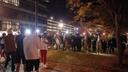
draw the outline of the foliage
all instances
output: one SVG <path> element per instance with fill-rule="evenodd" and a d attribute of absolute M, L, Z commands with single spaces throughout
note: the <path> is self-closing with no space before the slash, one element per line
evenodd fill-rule
<path fill-rule="evenodd" d="M 127 7 L 128 1 L 126 0 L 83 0 L 85 1 L 81 0 L 67 0 L 67 4 L 71 10 L 71 11 L 75 13 L 74 20 L 75 20 L 79 21 L 82 26 L 82 27 L 86 27 L 88 26 L 109 31 L 109 29 L 112 34 L 112 31 L 110 30 L 113 30 L 116 36 L 116 41 L 117 45 L 118 53 L 119 64 L 122 64 L 122 58 L 123 54 L 122 50 L 120 43 L 121 45 L 119 38 L 120 40 L 119 36 L 121 32 L 122 33 L 123 31 L 123 33 L 128 32 L 128 23 L 127 25 L 128 21 L 128 5 Z M 88 15 L 92 17 L 86 18 Z"/>
<path fill-rule="evenodd" d="M 127 5 L 127 1 L 125 0 L 67 0 L 67 5 L 74 15 L 74 20 L 77 21 L 81 24 L 82 24 L 83 27 L 96 27 L 103 26 L 100 28 L 109 30 L 111 29 L 112 31 L 115 26 L 114 21 L 114 13 L 117 13 L 118 15 L 118 20 L 121 21 L 120 24 L 121 26 L 125 27 L 124 24 L 127 25 L 124 23 L 128 23 L 126 22 L 127 16 L 125 15 L 128 15 L 127 12 L 128 14 Z"/>
<path fill-rule="evenodd" d="M 128 5 L 127 7 L 128 1 L 126 0 L 100 0 L 100 1 L 107 10 L 108 10 L 109 14 L 111 14 L 111 16 L 114 22 L 115 20 L 114 21 L 115 17 L 114 19 L 115 15 L 117 16 L 117 22 L 119 26 L 120 30 L 120 31 L 124 32 L 128 31 L 127 27 L 128 25 L 127 26 L 128 20 L 127 21 L 128 17 Z"/>

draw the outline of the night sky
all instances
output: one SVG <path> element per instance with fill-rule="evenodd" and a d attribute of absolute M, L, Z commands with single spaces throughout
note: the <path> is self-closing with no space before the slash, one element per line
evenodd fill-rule
<path fill-rule="evenodd" d="M 58 20 L 63 19 L 61 20 L 65 20 L 64 21 L 68 19 L 68 9 L 66 7 L 66 0 L 50 0 L 49 10 L 50 16 L 52 16 Z"/>

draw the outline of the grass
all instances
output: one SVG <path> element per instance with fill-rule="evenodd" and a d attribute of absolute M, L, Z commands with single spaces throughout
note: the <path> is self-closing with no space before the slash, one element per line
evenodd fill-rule
<path fill-rule="evenodd" d="M 120 69 L 117 65 L 117 57 L 115 56 L 103 56 L 99 55 L 87 54 L 83 52 L 76 52 L 68 51 L 54 50 L 50 49 L 48 52 L 48 63 L 50 64 L 48 64 L 52 71 L 53 70 L 58 70 L 55 72 L 116 72 L 114 71 L 119 72 L 127 72 L 128 68 L 127 70 L 127 67 L 124 67 L 122 70 L 122 68 Z"/>

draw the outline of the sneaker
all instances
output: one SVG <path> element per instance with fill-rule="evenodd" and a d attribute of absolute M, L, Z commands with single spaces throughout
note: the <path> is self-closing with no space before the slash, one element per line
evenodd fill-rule
<path fill-rule="evenodd" d="M 47 67 L 46 63 L 45 65 L 43 65 L 44 68 L 48 68 Z"/>
<path fill-rule="evenodd" d="M 39 66 L 41 70 L 42 69 L 44 68 L 43 65 L 45 64 L 41 63 L 40 64 Z"/>
<path fill-rule="evenodd" d="M 40 62 L 40 66 L 43 66 L 45 64 L 41 63 Z"/>

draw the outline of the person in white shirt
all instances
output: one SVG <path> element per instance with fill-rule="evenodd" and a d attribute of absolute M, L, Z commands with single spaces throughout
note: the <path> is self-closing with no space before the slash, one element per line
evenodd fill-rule
<path fill-rule="evenodd" d="M 48 45 L 48 41 L 46 36 L 43 36 L 41 39 L 41 46 L 40 53 L 41 59 L 40 57 L 41 61 L 41 65 L 42 67 L 42 64 L 45 69 L 47 67 L 46 63 L 47 65 L 47 55 Z"/>
<path fill-rule="evenodd" d="M 39 51 L 38 48 L 39 50 L 41 46 L 40 42 L 41 44 L 40 39 L 37 34 L 36 34 L 34 29 L 33 28 L 32 34 L 26 36 L 23 41 L 24 52 L 26 60 L 26 71 L 29 72 L 33 71 L 34 68 L 36 72 L 39 72 L 39 66 L 40 60 L 39 57 L 40 59 L 39 53 Z"/>
<path fill-rule="evenodd" d="M 99 34 L 96 42 L 96 50 L 97 54 L 100 54 L 102 46 L 101 40 L 101 36 L 100 38 Z"/>

